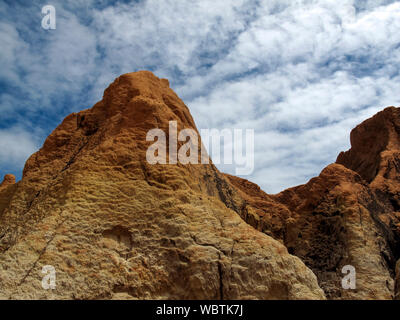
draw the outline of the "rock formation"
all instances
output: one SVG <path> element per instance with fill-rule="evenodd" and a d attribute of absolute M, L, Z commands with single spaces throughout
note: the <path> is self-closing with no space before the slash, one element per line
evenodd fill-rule
<path fill-rule="evenodd" d="M 168 133 L 169 121 L 176 121 L 178 129 L 197 129 L 187 107 L 170 88 L 167 80 L 158 78 L 146 70 L 120 76 L 105 90 L 103 99 L 90 109 L 69 115 L 47 138 L 42 148 L 27 160 L 22 180 L 17 183 L 8 175 L 0 187 L 0 299 L 326 299 L 391 299 L 399 296 L 400 279 L 399 268 L 400 205 L 399 138 L 400 110 L 390 107 L 354 129 L 351 135 L 352 148 L 306 184 L 286 190 L 277 195 L 267 195 L 256 185 L 246 180 L 219 172 L 213 164 L 148 164 L 146 151 L 153 142 L 145 141 L 148 131 L 156 127 Z M 346 290 L 341 287 L 342 268 L 350 264 L 356 269 L 357 285 L 356 290 Z M 56 272 L 56 289 L 48 290 L 42 289 L 42 267 L 52 265 Z"/>
<path fill-rule="evenodd" d="M 400 180 L 399 151 L 400 135 L 400 110 L 391 106 L 364 122 L 354 129 L 351 134 L 352 149 L 340 154 L 335 164 L 331 164 L 322 171 L 319 177 L 313 178 L 306 184 L 286 190 L 276 195 L 267 195 L 250 182 L 234 177 L 228 176 L 232 183 L 243 193 L 248 195 L 248 209 L 240 216 L 255 228 L 281 241 L 288 249 L 289 253 L 296 255 L 316 274 L 321 288 L 329 299 L 391 299 L 399 296 L 400 290 L 399 260 L 400 256 L 400 214 L 399 210 Z M 341 281 L 344 276 L 341 269 L 348 264 L 356 269 L 356 290 L 346 290 L 342 288 Z M 281 206 L 270 202 L 277 201 Z"/>
<path fill-rule="evenodd" d="M 318 285 L 315 275 L 300 259 L 288 253 L 284 245 L 251 227 L 237 214 L 243 203 L 241 197 L 214 165 L 150 165 L 146 160 L 146 151 L 150 144 L 146 139 L 147 132 L 154 127 L 168 132 L 168 121 L 176 121 L 179 128 L 191 128 L 197 130 L 188 109 L 170 88 L 167 80 L 160 80 L 151 73 L 143 71 L 124 75 L 115 80 L 105 91 L 103 99 L 92 108 L 69 116 L 47 139 L 41 149 L 30 157 L 25 166 L 22 180 L 15 185 L 1 190 L 1 195 L 7 191 L 9 201 L 0 208 L 0 297 L 6 299 L 32 298 L 77 299 L 311 299 L 324 299 L 325 295 Z M 55 266 L 57 281 L 56 290 L 44 290 L 41 285 L 42 269 L 46 265 Z"/>

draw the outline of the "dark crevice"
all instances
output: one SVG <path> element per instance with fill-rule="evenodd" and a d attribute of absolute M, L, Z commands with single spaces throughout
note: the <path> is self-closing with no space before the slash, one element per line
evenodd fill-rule
<path fill-rule="evenodd" d="M 80 146 L 78 150 L 74 153 L 70 159 L 66 164 L 65 167 L 60 171 L 63 172 L 69 168 L 75 161 L 77 157 L 85 146 L 89 143 L 89 140 L 88 140 L 81 146 Z"/>
<path fill-rule="evenodd" d="M 240 211 L 232 199 L 232 190 L 227 182 L 219 176 L 219 174 L 216 169 L 214 165 L 211 165 L 214 175 L 216 186 L 220 200 L 224 203 L 227 208 L 231 209 L 240 215 Z M 226 192 L 223 192 L 225 188 Z"/>
<path fill-rule="evenodd" d="M 224 295 L 223 278 L 223 274 L 222 265 L 221 261 L 218 261 L 218 265 L 219 283 L 219 296 L 220 300 L 224 300 Z"/>
<path fill-rule="evenodd" d="M 51 237 L 47 242 L 43 249 L 40 252 L 37 258 L 27 272 L 23 277 L 18 284 L 18 286 L 20 286 L 24 283 L 26 279 L 31 273 L 36 266 L 40 259 L 46 251 L 51 242 L 52 242 L 57 234 L 56 232 L 59 227 L 68 219 L 66 218 L 65 218 L 56 226 L 54 234 Z"/>
<path fill-rule="evenodd" d="M 387 243 L 386 246 L 389 250 L 385 251 L 381 249 L 381 255 L 386 263 L 391 276 L 393 279 L 395 276 L 395 271 L 396 263 L 399 258 L 400 252 L 400 240 L 398 234 L 396 233 L 383 222 L 382 221 L 377 214 L 370 210 L 370 215 L 374 222 L 378 230 Z"/>
<path fill-rule="evenodd" d="M 195 243 L 200 246 L 207 247 L 211 247 L 215 248 L 219 252 L 221 251 L 218 247 L 213 244 L 207 243 L 200 243 L 196 237 L 197 236 L 195 236 L 191 234 L 190 235 L 190 236 Z"/>

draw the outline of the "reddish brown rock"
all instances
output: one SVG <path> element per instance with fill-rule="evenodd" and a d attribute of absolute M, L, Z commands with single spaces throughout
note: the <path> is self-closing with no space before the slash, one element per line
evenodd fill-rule
<path fill-rule="evenodd" d="M 352 149 L 339 155 L 336 163 L 330 165 L 306 184 L 286 190 L 276 195 L 269 195 L 247 180 L 220 173 L 213 164 L 201 165 L 165 164 L 149 165 L 145 154 L 151 142 L 146 141 L 146 132 L 157 127 L 168 133 L 169 121 L 176 121 L 179 129 L 197 129 L 187 107 L 170 88 L 168 80 L 156 78 L 151 72 L 141 71 L 120 76 L 105 90 L 103 99 L 90 109 L 69 115 L 47 138 L 42 148 L 27 160 L 21 182 L 0 186 L 0 298 L 109 299 L 325 299 L 390 299 L 399 297 L 400 220 L 399 109 L 388 108 L 355 128 L 351 135 Z M 53 265 L 58 273 L 56 290 L 45 290 L 41 287 L 42 269 L 45 265 Z M 356 268 L 356 290 L 342 288 L 342 268 L 348 264 Z"/>
<path fill-rule="evenodd" d="M 375 116 L 365 121 L 352 130 L 350 137 L 352 147 L 349 151 L 340 153 L 336 162 L 360 174 L 361 177 L 369 183 L 375 179 L 382 169 L 383 163 L 388 152 L 392 154 L 396 151 L 400 151 L 400 142 L 399 138 L 400 128 L 400 109 L 393 107 L 389 107 L 375 115 Z"/>
<path fill-rule="evenodd" d="M 4 177 L 4 178 L 1 184 L 0 183 L 0 188 L 4 188 L 10 185 L 12 185 L 16 183 L 16 180 L 14 175 L 10 174 L 6 174 Z"/>
<path fill-rule="evenodd" d="M 294 220 L 292 224 L 287 226 L 287 234 L 284 242 L 290 252 L 298 256 L 312 269 L 319 279 L 319 283 L 329 298 L 360 299 L 391 299 L 393 295 L 393 287 L 394 283 L 391 262 L 393 256 L 386 230 L 379 221 L 379 213 L 383 209 L 375 196 L 368 186 L 357 173 L 337 164 L 333 164 L 324 169 L 318 177 L 313 179 L 305 185 L 287 190 L 276 196 L 277 200 L 286 204 L 291 211 Z M 347 265 L 355 267 L 356 272 L 357 286 L 356 290 L 346 290 L 342 288 L 341 281 L 344 276 L 341 269 Z"/>
<path fill-rule="evenodd" d="M 387 230 L 379 221 L 379 214 L 383 208 L 367 184 L 357 173 L 337 164 L 332 164 L 323 170 L 319 177 L 311 179 L 307 184 L 286 190 L 277 195 L 266 195 L 254 185 L 244 180 L 239 183 L 237 178 L 230 178 L 237 188 L 250 197 L 247 201 L 247 210 L 256 214 L 256 218 L 246 215 L 241 215 L 249 224 L 281 241 L 287 247 L 289 252 L 301 258 L 306 264 L 317 276 L 319 284 L 329 299 L 391 299 L 394 291 L 394 282 L 391 263 L 394 258 L 390 245 Z M 357 290 L 344 290 L 340 282 L 344 276 L 341 269 L 347 265 L 351 265 L 355 267 L 357 274 Z"/>
<path fill-rule="evenodd" d="M 399 155 L 400 110 L 391 106 L 356 127 L 351 134 L 352 149 L 340 154 L 336 164 L 330 165 L 321 172 L 320 176 L 312 179 L 306 184 L 286 190 L 277 195 L 268 196 L 252 183 L 230 176 L 231 183 L 242 193 L 248 208 L 242 216 L 252 226 L 278 239 L 287 246 L 289 252 L 301 258 L 316 275 L 327 297 L 333 299 L 390 299 L 399 295 L 399 274 L 397 261 L 400 257 L 400 224 L 399 201 L 400 189 Z M 341 281 L 344 276 L 341 269 L 347 265 L 355 266 L 357 285 L 355 290 L 346 290 L 342 288 Z M 254 213 L 247 216 L 246 212 Z"/>
<path fill-rule="evenodd" d="M 381 228 L 386 235 L 385 237 L 388 243 L 387 249 L 382 253 L 386 260 L 391 274 L 394 279 L 399 278 L 396 262 L 400 257 L 400 108 L 389 107 L 362 123 L 353 130 L 351 134 L 351 148 L 349 151 L 342 153 L 338 156 L 337 163 L 340 163 L 360 174 L 362 178 L 366 181 L 371 191 L 376 197 L 379 209 L 374 208 L 370 211 L 376 218 L 376 222 Z M 399 291 L 398 284 L 393 294 L 399 296 Z"/>
<path fill-rule="evenodd" d="M 10 202 L 3 208 L 0 218 L 0 298 L 69 299 L 325 299 L 314 273 L 298 258 L 289 254 L 284 245 L 255 229 L 242 220 L 238 214 L 244 205 L 243 197 L 213 165 L 185 165 L 181 164 L 151 165 L 146 161 L 146 151 L 151 143 L 146 141 L 146 134 L 150 129 L 159 128 L 168 133 L 168 121 L 177 121 L 178 129 L 189 128 L 197 130 L 187 107 L 169 87 L 168 81 L 159 79 L 149 72 L 143 71 L 120 76 L 105 91 L 103 99 L 92 108 L 69 116 L 47 138 L 42 148 L 27 160 L 22 180 L 17 184 Z M 54 266 L 57 277 L 56 290 L 44 290 L 41 285 L 42 269 L 46 265 Z"/>
<path fill-rule="evenodd" d="M 11 200 L 13 194 L 16 188 L 15 184 L 16 182 L 15 176 L 10 174 L 6 174 L 8 175 L 5 175 L 3 181 L 0 185 L 0 217 L 7 206 L 8 206 Z"/>
<path fill-rule="evenodd" d="M 236 211 L 242 218 L 245 221 L 254 228 L 276 239 L 282 243 L 284 242 L 286 231 L 286 226 L 291 223 L 293 219 L 291 211 L 283 204 L 280 203 L 271 196 L 267 194 L 257 185 L 251 182 L 241 178 L 226 174 L 225 175 L 229 181 L 237 191 L 243 201 L 240 210 Z"/>

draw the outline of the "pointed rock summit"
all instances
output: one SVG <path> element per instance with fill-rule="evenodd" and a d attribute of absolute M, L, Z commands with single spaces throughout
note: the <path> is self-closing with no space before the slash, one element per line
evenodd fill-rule
<path fill-rule="evenodd" d="M 90 109 L 69 115 L 49 136 L 41 149 L 30 157 L 26 163 L 22 179 L 8 196 L 9 201 L 0 209 L 0 297 L 7 299 L 33 298 L 74 299 L 324 299 L 325 295 L 319 286 L 315 274 L 298 258 L 288 253 L 284 245 L 271 237 L 256 230 L 240 217 L 247 202 L 223 174 L 212 164 L 148 164 L 145 152 L 152 143 L 146 140 L 148 131 L 156 128 L 168 132 L 169 121 L 176 121 L 178 130 L 189 128 L 198 131 L 188 109 L 170 88 L 167 80 L 157 78 L 147 70 L 120 76 L 105 90 L 103 98 Z M 42 267 L 51 265 L 56 272 L 57 281 L 55 290 L 44 290 L 41 285 L 43 276 Z"/>
<path fill-rule="evenodd" d="M 349 151 L 340 153 L 336 162 L 356 172 L 369 183 L 373 181 L 378 176 L 390 176 L 390 172 L 393 168 L 387 168 L 389 158 L 397 157 L 400 151 L 400 108 L 389 107 L 362 123 L 352 130 L 350 138 L 351 142 L 351 148 Z M 399 177 L 399 171 L 393 172 L 395 177 Z"/>

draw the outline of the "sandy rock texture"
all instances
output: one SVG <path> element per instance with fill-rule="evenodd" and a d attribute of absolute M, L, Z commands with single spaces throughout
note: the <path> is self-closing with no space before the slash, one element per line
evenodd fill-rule
<path fill-rule="evenodd" d="M 169 121 L 176 121 L 178 130 L 189 129 L 197 130 L 188 108 L 170 88 L 168 80 L 156 78 L 151 72 L 141 71 L 120 76 L 105 90 L 103 99 L 90 109 L 69 115 L 49 136 L 41 149 L 26 161 L 22 180 L 16 183 L 13 176 L 7 175 L 0 187 L 0 299 L 326 299 L 400 299 L 400 108 L 389 107 L 356 127 L 351 134 L 351 149 L 338 155 L 337 162 L 326 167 L 319 175 L 303 185 L 291 188 L 275 195 L 268 195 L 252 182 L 219 172 L 210 159 L 210 164 L 150 164 L 146 159 L 146 152 L 153 141 L 146 141 L 148 131 L 157 127 L 166 133 L 166 157 L 175 156 L 177 151 L 170 148 Z M 42 268 L 47 265 L 55 266 L 57 280 L 56 290 L 42 289 Z M 356 272 L 356 289 L 344 289 L 341 282 L 345 274 L 341 270 L 346 266 L 353 266 Z M 194 150 L 200 150 L 201 141 L 195 141 Z M 178 149 L 186 144 L 185 140 L 178 142 Z"/>
<path fill-rule="evenodd" d="M 168 121 L 176 121 L 179 129 L 188 128 L 197 129 L 187 107 L 170 88 L 167 80 L 158 78 L 150 72 L 141 71 L 120 76 L 105 90 L 103 99 L 90 109 L 69 115 L 49 136 L 41 149 L 30 157 L 26 163 L 22 180 L 15 184 L 8 176 L 0 187 L 0 298 L 5 299 L 325 299 L 325 294 L 319 285 L 315 274 L 299 257 L 289 254 L 282 240 L 293 214 L 287 206 L 256 189 L 257 199 L 252 192 L 250 183 L 241 190 L 212 164 L 179 164 L 151 165 L 146 160 L 146 150 L 153 142 L 145 141 L 149 129 L 158 128 L 168 133 Z M 245 213 L 258 219 L 261 212 L 267 212 L 271 206 L 274 211 L 270 225 L 259 231 L 243 217 Z M 47 265 L 55 266 L 56 274 L 56 289 L 47 291 L 42 288 L 42 268 Z"/>

